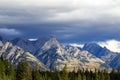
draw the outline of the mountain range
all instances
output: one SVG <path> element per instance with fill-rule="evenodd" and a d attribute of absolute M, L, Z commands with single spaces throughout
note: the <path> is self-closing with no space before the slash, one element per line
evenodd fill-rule
<path fill-rule="evenodd" d="M 16 66 L 18 62 L 25 60 L 26 60 L 30 63 L 31 67 L 35 67 L 37 64 L 41 71 L 42 70 L 55 70 L 59 71 L 62 70 L 65 65 L 67 65 L 67 69 L 70 71 L 82 69 L 82 68 L 87 69 L 85 68 L 92 69 L 101 69 L 110 68 L 114 68 L 119 70 L 120 68 L 120 54 L 118 53 L 113 52 L 106 48 L 107 47 L 102 47 L 95 43 L 86 43 L 83 48 L 75 47 L 76 46 L 65 45 L 59 42 L 56 38 L 52 37 L 39 38 L 35 41 L 31 41 L 27 39 L 23 38 L 18 38 L 11 40 L 6 39 L 2 37 L 0 37 L 0 56 L 1 56 L 7 59 Z"/>

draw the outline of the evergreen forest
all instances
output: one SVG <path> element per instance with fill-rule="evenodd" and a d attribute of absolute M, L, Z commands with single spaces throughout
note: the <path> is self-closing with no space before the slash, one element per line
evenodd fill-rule
<path fill-rule="evenodd" d="M 0 60 L 0 80 L 120 80 L 120 72 L 114 70 L 114 68 L 109 74 L 106 70 L 98 71 L 100 70 L 95 70 L 95 72 L 90 71 L 86 70 L 79 70 L 78 72 L 72 71 L 74 72 L 69 72 L 67 71 L 67 67 L 65 66 L 62 71 L 40 71 L 37 67 L 37 66 L 33 69 L 31 69 L 29 64 L 26 60 L 22 62 L 19 62 L 17 66 L 18 67 L 13 67 L 13 66 L 8 60 L 1 57 Z"/>

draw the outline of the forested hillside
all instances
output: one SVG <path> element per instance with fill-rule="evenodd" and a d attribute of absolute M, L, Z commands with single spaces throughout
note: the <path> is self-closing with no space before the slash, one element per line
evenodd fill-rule
<path fill-rule="evenodd" d="M 79 70 L 78 72 L 72 71 L 74 72 L 68 72 L 67 70 L 67 66 L 65 66 L 63 70 L 58 72 L 59 71 L 44 71 L 46 72 L 41 71 L 37 68 L 37 64 L 34 68 L 35 69 L 31 69 L 29 63 L 27 61 L 19 62 L 17 66 L 18 67 L 15 67 L 7 60 L 1 57 L 0 60 L 0 80 L 120 80 L 120 72 L 113 70 L 109 73 L 108 74 L 106 70 L 98 71 L 100 70 L 95 70 L 95 72 L 90 71 L 86 70 L 82 69 L 84 70 Z"/>

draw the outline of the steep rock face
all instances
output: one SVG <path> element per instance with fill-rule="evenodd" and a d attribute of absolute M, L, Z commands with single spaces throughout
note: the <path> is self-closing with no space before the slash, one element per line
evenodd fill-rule
<path fill-rule="evenodd" d="M 82 61 L 82 62 L 86 61 L 87 62 L 102 62 L 100 63 L 104 62 L 100 59 L 96 57 L 92 54 L 87 51 L 82 51 L 80 50 L 76 47 L 71 46 L 67 46 L 67 50 L 70 54 L 71 57 L 74 57 Z"/>
<path fill-rule="evenodd" d="M 12 63 L 13 63 L 15 67 L 19 61 L 20 62 L 24 60 L 27 60 L 31 65 L 31 67 L 33 67 L 37 65 L 40 69 L 41 70 L 46 70 L 48 69 L 44 66 L 45 65 L 41 63 L 38 59 L 28 52 L 25 52 L 24 50 L 17 46 L 13 46 L 10 42 L 6 42 L 3 46 L 0 47 L 0 56 L 1 56 L 7 59 Z"/>
<path fill-rule="evenodd" d="M 30 51 L 34 52 L 31 54 L 33 54 L 49 68 L 53 69 L 54 68 L 55 60 L 59 59 L 58 58 L 62 59 L 61 62 L 62 60 L 65 64 L 64 59 L 65 58 L 61 55 L 59 55 L 61 54 L 65 54 L 64 53 L 63 47 L 62 49 L 61 46 L 57 40 L 55 38 L 51 37 L 46 37 L 48 38 L 39 38 L 37 41 L 31 42 L 27 40 L 19 38 L 13 40 L 14 45 L 20 46 L 22 48 L 26 51 L 32 52 Z M 34 47 L 34 51 L 30 49 L 32 48 Z M 63 51 L 61 52 L 59 53 L 60 52 L 58 51 Z M 59 54 L 55 53 L 58 52 Z M 59 50 L 57 49 L 59 48 Z M 64 68 L 64 65 L 63 66 Z"/>
<path fill-rule="evenodd" d="M 63 63 L 61 64 L 63 64 L 62 67 L 64 67 L 65 62 L 64 61 L 64 57 L 61 55 L 60 54 L 62 54 L 67 53 L 65 51 L 56 39 L 52 37 L 48 37 L 46 38 L 39 38 L 37 41 L 31 42 L 27 40 L 22 39 L 18 38 L 20 39 L 14 39 L 13 41 L 14 45 L 20 46 L 22 48 L 26 51 L 33 52 L 32 54 L 33 54 L 41 61 L 49 68 L 52 69 L 54 69 L 55 66 L 53 65 L 60 66 L 55 64 L 56 63 L 56 59 L 57 61 L 59 57 Z M 34 46 L 34 50 L 31 50 L 31 48 L 33 48 Z M 59 54 L 57 54 L 58 52 Z"/>
<path fill-rule="evenodd" d="M 103 48 L 98 45 L 95 43 L 88 43 L 84 45 L 83 50 L 87 50 L 88 51 L 97 57 L 100 57 L 105 54 L 103 52 L 101 55 L 100 51 L 101 52 Z"/>
<path fill-rule="evenodd" d="M 16 38 L 10 42 L 14 43 L 12 44 L 15 45 L 16 45 L 20 47 L 26 51 L 33 53 L 37 50 L 36 49 L 34 45 L 33 46 L 34 42 L 32 42 L 26 39 L 22 38 Z"/>
<path fill-rule="evenodd" d="M 51 38 L 53 37 L 45 37 L 43 38 L 37 38 L 39 39 L 35 41 L 31 41 L 27 39 L 21 38 L 16 38 L 11 41 L 14 45 L 16 45 L 20 47 L 26 51 L 33 53 L 32 54 L 36 53 L 36 51 L 42 47 L 45 43 L 46 42 Z"/>
<path fill-rule="evenodd" d="M 110 60 L 112 60 L 119 54 L 114 52 L 113 52 L 109 50 L 105 47 L 103 48 L 95 43 L 87 43 L 89 44 L 85 44 L 83 48 L 83 50 L 86 50 L 91 53 L 97 57 L 98 57 L 104 61 L 108 64 L 112 61 Z"/>
<path fill-rule="evenodd" d="M 69 54 L 67 55 L 69 56 L 79 60 L 80 61 L 84 64 L 86 68 L 100 68 L 101 64 L 102 64 L 105 62 L 100 59 L 96 57 L 92 54 L 87 51 L 82 51 L 80 50 L 76 47 L 70 46 L 66 46 L 66 49 Z"/>
<path fill-rule="evenodd" d="M 50 68 L 53 69 L 55 69 L 56 66 L 60 66 L 64 67 L 65 62 L 66 60 L 63 56 L 63 54 L 66 54 L 66 52 L 63 47 L 55 38 L 52 38 L 50 39 L 44 43 L 42 47 L 36 52 L 35 56 L 39 59 L 46 65 Z M 59 61 L 59 65 L 58 63 Z"/>
<path fill-rule="evenodd" d="M 62 45 L 58 40 L 57 42 L 57 39 L 53 37 L 48 37 L 46 38 L 39 38 L 39 39 L 35 41 L 31 41 L 24 39 L 18 38 L 13 40 L 12 43 L 13 41 L 14 45 L 16 45 L 20 47 L 24 50 L 27 51 L 32 52 L 32 56 L 33 55 L 43 63 L 49 68 L 53 70 L 62 70 L 62 69 L 65 65 L 66 63 L 68 68 L 70 70 L 71 70 L 82 68 L 100 68 L 102 63 L 103 65 L 104 63 L 104 61 L 98 58 L 97 58 L 95 54 L 91 54 L 89 51 L 80 49 L 76 47 L 70 46 L 66 46 Z M 98 47 L 98 49 L 100 48 L 102 47 Z"/>
<path fill-rule="evenodd" d="M 118 55 L 111 61 L 109 65 L 113 68 L 116 69 L 120 70 L 120 54 Z"/>
<path fill-rule="evenodd" d="M 87 51 L 81 51 L 76 47 L 68 46 L 64 46 L 57 41 L 56 38 L 52 38 L 50 39 L 46 42 L 44 44 L 41 48 L 37 51 L 35 56 L 39 59 L 46 65 L 50 68 L 53 69 L 61 70 L 63 68 L 66 63 L 69 70 L 71 69 L 72 70 L 76 68 L 76 69 L 81 68 L 87 68 L 91 67 L 92 68 L 96 68 L 101 67 L 99 66 L 105 62 L 103 61 L 98 58 L 97 58 L 91 54 Z M 93 63 L 97 65 L 92 65 Z"/>

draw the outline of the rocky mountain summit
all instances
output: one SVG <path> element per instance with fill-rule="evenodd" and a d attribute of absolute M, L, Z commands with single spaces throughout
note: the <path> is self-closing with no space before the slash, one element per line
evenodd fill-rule
<path fill-rule="evenodd" d="M 31 65 L 32 66 L 38 65 L 42 70 L 50 70 L 48 69 L 54 70 L 58 70 L 58 71 L 62 70 L 65 65 L 67 65 L 67 69 L 70 71 L 76 70 L 84 68 L 84 69 L 88 68 L 89 69 L 101 69 L 106 67 L 104 66 L 108 65 L 107 66 L 106 68 L 111 67 L 118 69 L 119 69 L 119 57 L 117 57 L 119 53 L 116 53 L 111 51 L 104 47 L 104 48 L 94 43 L 89 43 L 85 44 L 83 48 L 82 49 L 80 48 L 68 45 L 64 45 L 57 40 L 56 38 L 52 37 L 46 37 L 44 38 L 40 38 L 35 41 L 31 41 L 27 39 L 21 38 L 17 38 L 11 41 L 7 40 L 10 42 L 3 42 L 2 38 L 0 38 L 0 56 L 2 56 L 7 59 L 15 65 L 17 65 L 18 62 L 23 60 L 27 60 Z M 113 62 L 114 64 L 114 65 L 112 64 Z"/>

